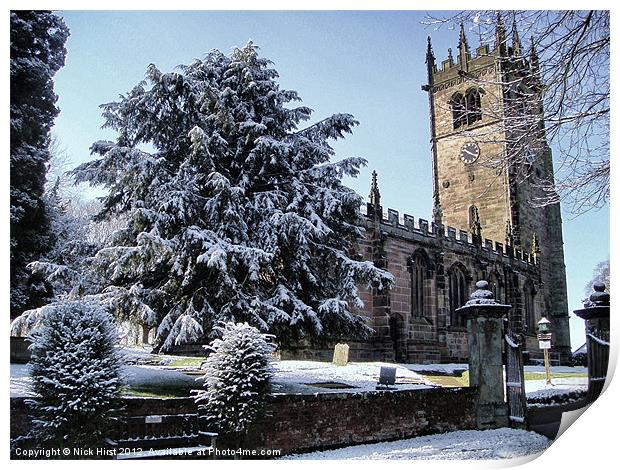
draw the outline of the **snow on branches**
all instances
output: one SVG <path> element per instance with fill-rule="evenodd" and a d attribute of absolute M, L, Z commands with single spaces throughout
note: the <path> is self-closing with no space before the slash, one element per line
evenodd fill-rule
<path fill-rule="evenodd" d="M 75 445 L 96 444 L 105 437 L 106 426 L 110 423 L 115 400 L 119 397 L 121 384 L 120 374 L 121 357 L 115 349 L 116 334 L 113 319 L 96 301 L 80 300 L 57 303 L 43 316 L 40 327 L 35 329 L 32 335 L 32 387 L 37 397 L 29 401 L 34 410 L 33 435 L 39 442 L 57 445 Z"/>
<path fill-rule="evenodd" d="M 361 305 L 357 286 L 387 287 L 393 276 L 369 263 L 353 260 L 347 255 L 362 232 L 357 220 L 361 197 L 341 183 L 342 176 L 355 176 L 365 160 L 355 157 L 336 161 L 329 140 L 344 137 L 357 123 L 351 115 L 337 114 L 302 129 L 299 124 L 310 119 L 311 109 L 290 104 L 301 99 L 294 91 L 280 90 L 271 62 L 258 56 L 257 47 L 251 43 L 227 56 L 216 50 L 173 73 L 163 73 L 150 64 L 145 79 L 117 102 L 102 105 L 106 126 L 119 133 L 115 142 L 96 142 L 90 150 L 99 157 L 73 171 L 77 181 L 103 185 L 109 189 L 100 218 L 123 215 L 129 222 L 127 230 L 95 257 L 94 266 L 107 278 L 108 294 L 114 290 L 127 297 L 135 291 L 156 316 L 152 323 L 157 326 L 156 346 L 164 351 L 182 343 L 200 341 L 213 335 L 213 327 L 220 321 L 243 321 L 276 335 L 281 343 L 304 338 L 353 338 L 370 334 L 371 330 L 352 309 Z"/>
<path fill-rule="evenodd" d="M 263 412 L 270 389 L 270 383 L 273 372 L 271 361 L 275 346 L 270 341 L 269 335 L 262 334 L 255 328 L 245 323 L 231 323 L 216 326 L 215 329 L 221 334 L 221 338 L 215 339 L 210 346 L 211 353 L 205 362 L 204 389 L 197 392 L 195 399 L 201 412 L 209 424 L 220 432 L 240 434 L 247 432 L 248 428 Z"/>
<path fill-rule="evenodd" d="M 43 196 L 46 164 L 50 159 L 50 130 L 59 111 L 55 104 L 58 97 L 54 94 L 53 77 L 64 64 L 66 51 L 64 44 L 70 32 L 61 18 L 49 11 L 16 10 L 10 12 L 10 217 L 10 254 L 11 318 L 29 308 L 41 306 L 51 295 L 41 277 L 27 270 L 27 265 L 49 251 L 54 240 Z"/>

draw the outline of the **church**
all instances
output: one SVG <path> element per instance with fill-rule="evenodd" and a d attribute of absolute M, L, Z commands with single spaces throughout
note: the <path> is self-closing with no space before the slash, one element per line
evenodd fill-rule
<path fill-rule="evenodd" d="M 350 342 L 350 360 L 376 360 L 409 363 L 437 363 L 466 362 L 468 357 L 466 321 L 455 311 L 466 303 L 478 280 L 487 280 L 498 301 L 512 306 L 506 326 L 524 337 L 526 359 L 535 360 L 543 357 L 536 338 L 537 323 L 543 316 L 551 321 L 553 336 L 552 363 L 567 364 L 571 353 L 561 214 L 559 204 L 537 207 L 532 202 L 544 196 L 536 180 L 553 179 L 552 154 L 544 136 L 544 123 L 540 120 L 536 145 L 522 145 L 530 136 L 516 124 L 527 118 L 542 117 L 538 60 L 534 49 L 525 55 L 515 24 L 510 33 L 510 41 L 500 18 L 496 26 L 494 46 L 480 45 L 472 54 L 462 25 L 456 61 L 449 49 L 447 59 L 437 65 L 429 36 L 426 57 L 428 83 L 421 88 L 428 93 L 433 171 L 433 212 L 431 221 L 399 213 L 382 205 L 379 176 L 373 171 L 369 200 L 362 214 L 365 236 L 359 243 L 359 258 L 368 260 L 393 274 L 396 284 L 389 290 L 360 291 L 365 307 L 359 313 L 367 317 L 376 334 L 367 342 Z M 305 349 L 289 350 L 287 356 L 328 359 L 332 349 Z M 493 156 L 523 155 L 524 164 L 488 165 Z"/>

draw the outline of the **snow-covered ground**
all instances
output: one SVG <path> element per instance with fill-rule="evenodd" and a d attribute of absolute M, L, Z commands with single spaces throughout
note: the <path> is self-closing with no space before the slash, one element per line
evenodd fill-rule
<path fill-rule="evenodd" d="M 345 366 L 337 366 L 332 363 L 311 361 L 280 361 L 274 363 L 275 372 L 273 389 L 275 393 L 325 393 L 352 392 L 375 390 L 379 377 L 381 366 L 396 367 L 396 390 L 427 388 L 435 386 L 422 376 L 400 365 L 377 362 L 367 363 L 349 363 Z M 342 388 L 334 389 L 310 385 L 310 384 L 330 383 L 344 384 Z"/>
<path fill-rule="evenodd" d="M 352 446 L 333 450 L 293 455 L 282 458 L 288 460 L 431 460 L 466 459 L 470 460 L 491 459 L 506 459 L 526 456 L 541 453 L 551 444 L 550 440 L 539 434 L 532 432 L 507 428 L 483 431 L 460 431 L 419 437 L 395 441 Z"/>
<path fill-rule="evenodd" d="M 394 364 L 380 363 L 350 363 L 346 366 L 337 366 L 331 363 L 304 361 L 281 361 L 274 364 L 276 372 L 273 381 L 274 393 L 331 393 L 375 390 L 381 366 L 394 367 Z M 201 388 L 200 377 L 157 366 L 141 365 L 128 365 L 123 368 L 123 375 L 127 385 L 136 388 L 147 386 L 194 388 Z M 11 396 L 30 396 L 30 369 L 28 365 L 11 364 Z M 397 370 L 395 390 L 433 387 L 431 383 L 418 374 L 397 365 Z M 342 388 L 326 388 L 309 384 L 332 383 L 342 384 Z"/>
<path fill-rule="evenodd" d="M 130 366 L 123 367 L 123 375 L 127 384 L 131 386 L 146 386 L 159 385 L 200 388 L 201 385 L 198 377 L 185 374 L 177 371 L 155 366 Z"/>
<path fill-rule="evenodd" d="M 450 363 L 448 364 L 400 364 L 404 367 L 416 372 L 422 372 L 430 374 L 435 373 L 446 375 L 460 374 L 463 372 L 468 370 L 468 364 L 460 363 Z M 587 367 L 557 366 L 551 366 L 550 370 L 553 373 L 564 373 L 587 374 Z M 545 373 L 545 366 L 531 365 L 529 366 L 524 366 L 524 371 L 527 373 Z"/>
<path fill-rule="evenodd" d="M 460 375 L 464 372 L 468 370 L 468 364 L 456 363 L 451 363 L 449 364 L 403 364 L 401 365 L 411 370 L 419 373 L 423 372 L 428 374 L 447 375 Z"/>
<path fill-rule="evenodd" d="M 152 352 L 152 347 L 148 346 L 121 346 L 120 349 L 123 355 L 126 362 L 133 363 L 140 363 L 138 362 L 149 360 L 153 358 Z"/>
<path fill-rule="evenodd" d="M 191 376 L 183 373 L 154 366 L 142 366 L 128 365 L 123 368 L 123 375 L 127 385 L 135 387 L 152 386 L 156 386 L 194 388 L 200 388 L 201 384 L 196 380 L 197 376 Z M 27 364 L 10 364 L 11 382 L 11 388 L 10 393 L 11 397 L 32 396 L 31 388 L 30 366 Z"/>
<path fill-rule="evenodd" d="M 583 367 L 579 366 L 578 367 L 566 366 L 551 366 L 550 369 L 551 373 L 566 373 L 583 374 L 587 374 L 587 367 Z M 545 373 L 545 366 L 531 366 L 524 366 L 524 372 Z"/>
<path fill-rule="evenodd" d="M 528 395 L 533 392 L 544 390 L 549 390 L 545 393 L 552 394 L 555 389 L 555 391 L 569 389 L 582 389 L 587 388 L 588 381 L 587 377 L 566 377 L 562 378 L 551 378 L 551 385 L 547 385 L 545 380 L 525 380 L 525 390 Z"/>
<path fill-rule="evenodd" d="M 10 397 L 21 397 L 34 396 L 30 389 L 31 385 L 30 368 L 29 364 L 16 364 L 10 363 Z"/>
<path fill-rule="evenodd" d="M 369 363 L 350 363 L 345 366 L 339 366 L 326 362 L 304 361 L 278 361 L 274 364 L 276 372 L 273 380 L 275 393 L 337 393 L 375 390 L 381 366 L 397 367 L 395 390 L 427 388 L 435 386 L 416 371 L 434 371 L 440 374 L 452 374 L 456 371 L 461 371 L 468 366 L 460 364 L 414 365 L 410 364 L 400 365 L 377 362 Z M 124 367 L 124 376 L 128 386 L 132 387 L 152 386 L 192 388 L 200 388 L 200 381 L 196 380 L 197 375 L 189 375 L 179 371 L 159 366 L 139 364 L 152 358 L 147 350 L 131 349 L 125 348 L 124 352 L 133 363 Z M 553 387 L 547 386 L 544 380 L 526 380 L 526 393 L 540 390 L 552 390 L 545 393 L 565 393 L 566 389 L 585 388 L 587 384 L 587 377 L 552 378 Z M 30 396 L 30 370 L 28 365 L 11 364 L 11 396 Z M 586 372 L 586 368 L 553 367 L 552 371 L 556 373 Z M 338 388 L 328 388 L 315 385 L 322 383 L 332 383 L 343 384 Z M 544 368 L 536 366 L 526 366 L 527 372 L 544 372 Z"/>

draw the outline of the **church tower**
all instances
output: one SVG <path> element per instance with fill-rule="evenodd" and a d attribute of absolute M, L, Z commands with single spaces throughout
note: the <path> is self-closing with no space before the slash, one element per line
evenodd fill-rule
<path fill-rule="evenodd" d="M 455 56 L 449 48 L 447 58 L 437 65 L 429 36 L 426 55 L 428 84 L 423 86 L 429 97 L 432 159 L 433 163 L 433 201 L 435 222 L 469 232 L 474 239 L 504 243 L 506 255 L 511 256 L 525 252 L 535 254 L 540 267 L 540 276 L 534 288 L 538 302 L 538 317 L 545 316 L 553 323 L 555 349 L 565 361 L 570 353 L 570 343 L 561 218 L 559 204 L 536 207 L 535 201 L 546 197 L 538 182 L 553 178 L 552 154 L 546 141 L 542 116 L 541 81 L 535 49 L 525 53 L 515 24 L 509 35 L 498 12 L 495 29 L 494 47 L 482 44 L 472 53 L 462 24 Z M 530 322 L 525 329 L 532 336 L 536 327 Z"/>

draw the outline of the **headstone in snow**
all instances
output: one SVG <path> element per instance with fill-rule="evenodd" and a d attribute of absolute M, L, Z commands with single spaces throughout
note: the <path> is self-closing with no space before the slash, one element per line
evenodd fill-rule
<path fill-rule="evenodd" d="M 348 344 L 339 343 L 335 345 L 333 357 L 333 364 L 341 366 L 346 366 L 348 363 L 348 358 L 349 348 Z"/>
<path fill-rule="evenodd" d="M 394 385 L 396 377 L 396 367 L 383 367 L 383 365 L 380 369 L 380 373 L 379 384 L 387 386 Z"/>

